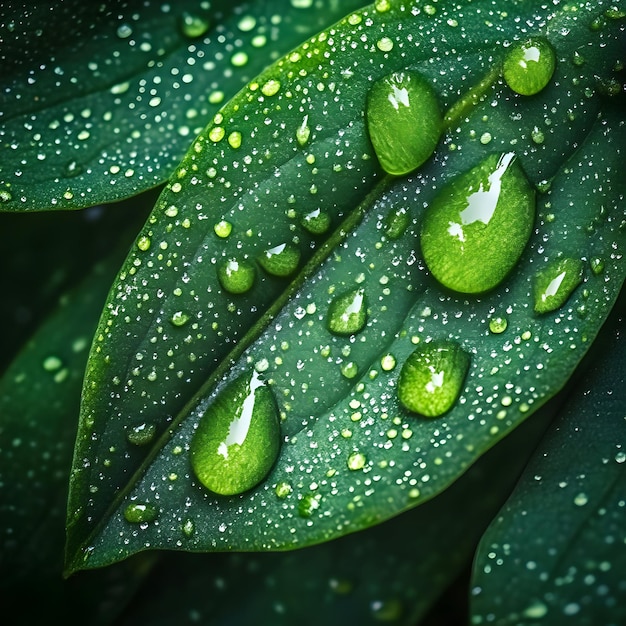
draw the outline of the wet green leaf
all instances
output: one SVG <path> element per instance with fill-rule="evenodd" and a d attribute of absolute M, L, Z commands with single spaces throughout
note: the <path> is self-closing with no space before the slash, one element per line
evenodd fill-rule
<path fill-rule="evenodd" d="M 613 77 L 621 42 L 621 21 L 609 20 L 601 31 L 588 28 L 601 9 L 529 6 L 497 15 L 490 3 L 468 2 L 461 21 L 457 10 L 426 11 L 401 3 L 381 3 L 346 17 L 340 24 L 314 37 L 259 76 L 219 112 L 192 147 L 164 191 L 110 293 L 88 364 L 68 512 L 68 570 L 99 566 L 148 548 L 192 550 L 262 550 L 291 548 L 317 543 L 370 526 L 419 504 L 442 491 L 483 454 L 562 387 L 594 339 L 624 279 L 623 178 L 620 172 L 626 138 L 621 101 L 593 91 L 602 77 Z M 443 288 L 427 270 L 420 253 L 419 239 L 424 212 L 447 184 L 491 155 L 512 152 L 538 195 L 534 229 L 517 265 L 495 288 L 479 296 L 461 295 Z M 188 448 L 200 419 L 233 379 L 256 370 L 273 394 L 281 417 L 282 448 L 267 478 L 247 492 L 226 497 L 215 495 L 195 479 Z M 448 131 L 432 158 L 411 178 L 384 178 L 367 135 L 364 112 L 370 86 L 382 77 L 407 68 L 427 76 L 447 110 Z M 441 417 L 425 418 L 400 406 L 396 387 L 402 365 L 417 348 L 432 341 L 452 341 L 471 358 L 455 404 Z M 560 57 L 552 82 L 531 98 L 513 93 L 501 78 L 502 41 L 526 37 L 526 20 L 532 20 Z M 583 278 L 559 309 L 537 315 L 533 309 L 535 276 L 560 257 L 577 257 L 585 267 Z M 269 274 L 255 264 L 264 251 L 286 244 L 300 249 L 300 272 L 288 278 Z M 129 524 L 123 512 L 135 504 L 156 508 L 154 520 Z M 153 444 L 137 446 L 127 436 L 144 423 L 155 432 Z M 587 69 L 567 61 L 581 45 L 586 46 Z M 237 281 L 237 294 L 224 288 L 224 263 Z M 330 320 L 344 315 L 350 334 L 336 333 Z M 445 372 L 432 369 L 431 387 L 445 383 Z M 390 223 L 406 213 L 408 220 L 388 237 Z M 445 44 L 435 51 L 421 42 L 445 37 Z M 326 230 L 309 226 L 322 215 Z M 541 142 L 531 130 L 544 128 Z M 492 246 L 505 245 L 495 233 Z"/>
<path fill-rule="evenodd" d="M 4 2 L 0 9 L 3 37 L 0 107 L 0 210 L 18 211 L 78 208 L 128 197 L 160 184 L 169 177 L 193 139 L 219 107 L 256 74 L 303 39 L 340 18 L 344 12 L 364 5 L 364 0 L 314 1 L 271 0 L 266 2 L 185 0 L 173 3 L 137 0 L 122 3 L 59 1 L 30 5 Z"/>
<path fill-rule="evenodd" d="M 626 388 L 624 320 L 624 298 L 609 333 L 604 335 L 595 363 L 580 379 L 578 387 L 536 451 L 514 492 L 481 540 L 473 574 L 472 624 L 522 625 L 530 624 L 570 625 L 622 624 L 626 619 L 626 541 L 624 508 L 626 504 Z"/>

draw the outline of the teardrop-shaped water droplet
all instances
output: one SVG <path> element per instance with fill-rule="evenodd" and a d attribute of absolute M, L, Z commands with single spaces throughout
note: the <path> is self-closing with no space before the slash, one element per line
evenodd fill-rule
<path fill-rule="evenodd" d="M 489 155 L 481 164 L 455 179 L 441 190 L 425 213 L 421 234 L 421 248 L 427 266 L 438 281 L 447 288 L 463 293 L 482 293 L 495 287 L 504 279 L 518 261 L 530 237 L 535 215 L 535 192 L 518 163 L 513 153 Z"/>
<path fill-rule="evenodd" d="M 313 235 L 321 235 L 328 231 L 331 224 L 331 219 L 329 215 L 319 209 L 317 209 L 305 215 L 302 219 L 302 226 Z"/>
<path fill-rule="evenodd" d="M 579 259 L 565 258 L 554 262 L 536 275 L 534 287 L 534 311 L 541 314 L 559 309 L 567 300 L 578 285 L 582 282 L 583 272 L 583 263 Z"/>
<path fill-rule="evenodd" d="M 152 521 L 157 517 L 158 512 L 155 506 L 148 503 L 133 502 L 128 505 L 124 511 L 124 518 L 130 523 L 140 524 Z"/>
<path fill-rule="evenodd" d="M 254 265 L 246 260 L 229 259 L 218 265 L 217 272 L 220 283 L 225 290 L 231 293 L 236 294 L 244 293 L 250 289 L 254 283 L 256 273 Z"/>
<path fill-rule="evenodd" d="M 269 472 L 277 457 L 280 446 L 280 429 L 277 409 L 272 392 L 255 370 L 238 378 L 221 391 L 202 417 L 190 445 L 191 463 L 197 478 L 208 490 L 221 495 L 233 495 L 247 491 L 262 481 Z"/>
<path fill-rule="evenodd" d="M 152 423 L 147 423 L 146 422 L 133 426 L 127 433 L 127 440 L 134 445 L 141 446 L 149 444 L 156 434 L 156 425 Z"/>
<path fill-rule="evenodd" d="M 298 248 L 286 244 L 282 244 L 265 251 L 258 260 L 263 269 L 274 276 L 283 277 L 289 276 L 297 269 L 300 259 L 300 252 Z"/>
<path fill-rule="evenodd" d="M 333 300 L 329 308 L 327 320 L 327 324 L 330 331 L 339 335 L 349 335 L 357 333 L 365 326 L 367 319 L 367 305 L 364 290 L 359 288 L 339 296 Z"/>
<path fill-rule="evenodd" d="M 410 411 L 428 417 L 437 417 L 447 412 L 455 403 L 461 391 L 470 363 L 470 357 L 457 343 L 450 341 L 438 341 L 421 345 L 407 358 L 401 370 L 398 383 L 398 396 L 402 405 Z"/>
<path fill-rule="evenodd" d="M 545 39 L 533 38 L 515 45 L 509 50 L 504 62 L 503 71 L 505 80 L 510 88 L 517 93 L 527 96 L 536 94 L 546 87 L 553 75 L 556 64 L 556 55 L 551 45 Z"/>
<path fill-rule="evenodd" d="M 381 79 L 374 84 L 369 93 L 366 112 L 369 135 L 380 164 L 385 171 L 393 175 L 402 175 L 413 171 L 425 162 L 434 152 L 442 131 L 442 118 L 436 94 L 430 83 L 419 73 L 406 71 L 394 73 Z"/>

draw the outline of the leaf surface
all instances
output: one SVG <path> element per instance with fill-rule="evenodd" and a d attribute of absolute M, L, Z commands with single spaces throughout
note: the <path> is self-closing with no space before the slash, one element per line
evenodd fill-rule
<path fill-rule="evenodd" d="M 364 1 L 344 0 L 340 3 L 323 0 L 304 3 L 276 0 L 265 2 L 239 2 L 186 0 L 172 4 L 139 1 L 104 3 L 73 2 L 44 2 L 32 7 L 9 2 L 0 7 L 0 21 L 7 26 L 3 38 L 3 75 L 0 99 L 0 210 L 19 211 L 80 208 L 129 197 L 166 181 L 194 138 L 220 106 L 263 68 L 308 36 L 335 21 L 346 11 L 364 5 Z"/>
<path fill-rule="evenodd" d="M 626 401 L 626 375 L 624 367 L 624 298 L 604 336 L 595 363 L 580 380 L 579 387 L 570 397 L 563 411 L 539 446 L 513 493 L 482 539 L 477 555 L 473 573 L 472 624 L 514 624 L 620 624 L 626 619 L 624 574 L 626 567 L 624 508 L 626 501 L 626 427 L 624 416 Z"/>
<path fill-rule="evenodd" d="M 88 364 L 69 504 L 68 568 L 95 567 L 145 548 L 262 550 L 291 548 L 320 542 L 378 523 L 441 492 L 489 448 L 561 388 L 595 337 L 623 282 L 622 181 L 619 176 L 625 133 L 619 99 L 603 97 L 597 81 L 612 78 L 623 23 L 615 18 L 598 31 L 588 27 L 600 10 L 524 7 L 561 58 L 550 86 L 530 99 L 514 94 L 498 77 L 502 44 L 528 34 L 516 11 L 503 15 L 474 2 L 464 7 L 464 22 L 442 8 L 432 15 L 410 5 L 381 3 L 356 13 L 302 45 L 258 77 L 218 113 L 212 124 L 201 134 L 164 191 L 110 293 Z M 443 289 L 427 271 L 418 248 L 424 210 L 447 183 L 491 155 L 513 151 L 539 195 L 533 235 L 518 264 L 501 285 L 482 296 L 465 296 Z M 199 420 L 231 380 L 255 370 L 269 383 L 280 414 L 283 445 L 273 470 L 257 488 L 234 497 L 214 496 L 194 479 L 188 449 Z M 412 177 L 393 179 L 382 176 L 365 129 L 363 113 L 372 81 L 408 67 L 424 72 L 448 109 L 449 130 L 432 159 Z M 396 388 L 402 364 L 417 347 L 435 341 L 453 341 L 472 361 L 457 402 L 444 417 L 423 419 L 399 405 Z M 536 277 L 566 257 L 580 264 L 582 285 L 574 284 L 566 302 L 548 313 L 534 313 Z M 330 333 L 327 319 L 333 300 L 361 291 L 367 302 L 366 325 L 350 336 Z M 266 273 L 257 260 L 283 244 L 300 250 L 300 272 L 290 279 Z M 232 259 L 253 269 L 252 287 L 243 293 L 228 293 L 220 282 L 219 267 Z M 155 515 L 149 523 L 130 524 L 123 515 L 128 506 L 147 506 Z M 141 448 L 127 441 L 130 428 L 149 429 L 155 437 Z M 323 212 L 332 227 L 322 236 L 305 227 Z M 569 60 L 581 44 L 588 47 L 585 75 Z M 494 317 L 507 318 L 505 332 L 489 331 Z M 446 43 L 435 51 L 424 43 L 436 36 Z M 540 142 L 531 133 L 538 125 L 546 129 Z"/>

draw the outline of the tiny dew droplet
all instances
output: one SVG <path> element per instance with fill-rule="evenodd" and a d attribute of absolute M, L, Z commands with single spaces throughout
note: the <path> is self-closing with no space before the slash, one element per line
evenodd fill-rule
<path fill-rule="evenodd" d="M 421 232 L 421 248 L 427 266 L 436 279 L 446 287 L 461 293 L 482 293 L 495 287 L 507 276 L 519 259 L 530 237 L 535 217 L 535 193 L 512 152 L 500 155 L 492 154 L 476 167 L 456 178 L 439 192 L 426 211 Z"/>
<path fill-rule="evenodd" d="M 583 272 L 583 263 L 579 259 L 565 258 L 556 261 L 550 264 L 535 277 L 534 294 L 534 309 L 536 313 L 543 314 L 559 309 L 567 300 L 578 285 L 582 282 Z"/>
<path fill-rule="evenodd" d="M 181 327 L 185 325 L 191 318 L 190 314 L 184 311 L 175 311 L 170 318 L 170 323 L 176 327 Z"/>
<path fill-rule="evenodd" d="M 300 261 L 300 252 L 296 247 L 286 244 L 282 244 L 265 251 L 258 260 L 263 269 L 274 276 L 283 277 L 289 276 L 296 270 Z"/>
<path fill-rule="evenodd" d="M 301 223 L 303 227 L 312 234 L 317 235 L 324 234 L 329 228 L 331 223 L 331 219 L 329 215 L 319 209 L 317 209 L 303 216 Z"/>
<path fill-rule="evenodd" d="M 402 175 L 413 171 L 425 162 L 435 150 L 442 131 L 442 117 L 435 92 L 430 83 L 421 75 L 415 72 L 397 72 L 383 78 L 376 82 L 369 92 L 366 113 L 369 134 L 376 154 L 383 169 L 391 175 Z"/>
<path fill-rule="evenodd" d="M 410 218 L 408 212 L 404 209 L 397 209 L 389 212 L 384 221 L 384 231 L 386 236 L 390 239 L 395 240 L 401 237 L 404 233 L 410 222 Z"/>
<path fill-rule="evenodd" d="M 280 431 L 277 407 L 272 392 L 254 369 L 251 374 L 244 374 L 226 386 L 218 395 L 202 417 L 190 445 L 191 463 L 194 471 L 200 482 L 209 490 L 220 495 L 233 495 L 247 491 L 262 481 L 269 472 L 277 457 L 280 445 Z"/>
<path fill-rule="evenodd" d="M 359 288 L 339 296 L 333 300 L 329 308 L 327 320 L 328 329 L 333 333 L 340 335 L 349 335 L 354 334 L 362 330 L 365 325 L 367 318 L 367 305 L 364 290 Z"/>
<path fill-rule="evenodd" d="M 254 265 L 248 261 L 235 259 L 229 259 L 218 265 L 217 271 L 218 278 L 223 288 L 230 293 L 237 294 L 244 293 L 253 287 L 256 273 Z"/>
<path fill-rule="evenodd" d="M 152 441 L 156 433 L 156 425 L 152 423 L 142 423 L 132 427 L 127 433 L 127 439 L 131 444 L 139 446 L 146 445 Z"/>
<path fill-rule="evenodd" d="M 515 45 L 509 50 L 504 62 L 503 70 L 504 78 L 509 87 L 515 92 L 526 96 L 533 95 L 544 89 L 551 79 L 556 65 L 556 55 L 551 45 L 546 40 L 539 38 L 533 38 Z"/>
<path fill-rule="evenodd" d="M 489 319 L 489 329 L 491 333 L 495 334 L 499 334 L 504 332 L 508 326 L 508 322 L 506 318 L 501 316 L 497 316 Z"/>
<path fill-rule="evenodd" d="M 410 411 L 428 417 L 437 417 L 447 412 L 455 403 L 461 391 L 470 363 L 470 357 L 457 343 L 450 341 L 438 341 L 421 345 L 409 355 L 401 370 L 398 383 L 398 396 L 401 404 Z"/>
<path fill-rule="evenodd" d="M 124 511 L 124 518 L 130 523 L 140 524 L 152 521 L 157 517 L 157 509 L 153 505 L 146 503 L 133 502 L 128 505 Z"/>

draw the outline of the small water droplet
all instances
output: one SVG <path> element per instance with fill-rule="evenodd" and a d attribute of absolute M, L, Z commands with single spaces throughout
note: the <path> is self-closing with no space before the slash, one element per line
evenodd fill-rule
<path fill-rule="evenodd" d="M 506 318 L 501 316 L 497 316 L 489 319 L 489 329 L 491 333 L 495 334 L 499 334 L 505 331 L 508 325 L 508 322 Z"/>
<path fill-rule="evenodd" d="M 185 325 L 191 319 L 191 315 L 184 311 L 175 311 L 170 318 L 171 324 L 177 327 L 181 327 Z"/>
<path fill-rule="evenodd" d="M 407 210 L 403 208 L 401 209 L 393 210 L 389 212 L 385 219 L 384 228 L 385 235 L 390 239 L 395 240 L 401 237 L 404 233 L 410 222 L 410 218 Z"/>
<path fill-rule="evenodd" d="M 299 502 L 298 507 L 298 512 L 301 517 L 307 518 L 312 516 L 316 510 L 318 510 L 320 506 L 321 494 L 308 493 L 303 496 Z"/>
<path fill-rule="evenodd" d="M 292 493 L 293 489 L 291 485 L 287 482 L 284 481 L 277 484 L 275 490 L 276 496 L 282 499 L 287 497 L 288 495 Z"/>
<path fill-rule="evenodd" d="M 380 364 L 381 362 L 381 369 L 384 371 L 391 371 L 395 368 L 396 364 L 396 358 L 391 354 L 385 354 L 381 359 Z"/>
<path fill-rule="evenodd" d="M 247 491 L 262 481 L 269 472 L 277 457 L 280 445 L 280 429 L 277 409 L 272 392 L 254 369 L 251 374 L 244 374 L 226 386 L 218 395 L 202 417 L 190 445 L 191 463 L 194 471 L 200 482 L 212 492 L 223 495 L 233 495 Z"/>
<path fill-rule="evenodd" d="M 357 333 L 362 330 L 366 323 L 367 319 L 367 305 L 364 290 L 359 288 L 339 296 L 334 299 L 329 308 L 327 320 L 328 329 L 333 333 L 340 335 L 349 335 Z"/>
<path fill-rule="evenodd" d="M 152 423 L 145 423 L 145 422 L 134 426 L 127 431 L 127 439 L 132 445 L 142 446 L 146 445 L 152 441 L 156 433 L 156 425 Z"/>
<path fill-rule="evenodd" d="M 149 237 L 145 236 L 141 236 L 137 241 L 137 248 L 142 251 L 146 251 L 150 248 L 151 244 L 151 241 Z"/>
<path fill-rule="evenodd" d="M 605 267 L 604 260 L 599 257 L 594 257 L 590 259 L 590 266 L 592 271 L 594 275 L 599 275 L 603 272 Z"/>
<path fill-rule="evenodd" d="M 535 277 L 534 294 L 534 309 L 536 313 L 543 314 L 559 309 L 567 300 L 578 285 L 582 282 L 583 274 L 583 262 L 577 259 L 565 258 L 556 261 L 550 264 Z"/>
<path fill-rule="evenodd" d="M 308 124 L 308 115 L 305 115 L 301 124 L 296 130 L 296 139 L 299 145 L 303 146 L 309 141 L 311 130 Z"/>
<path fill-rule="evenodd" d="M 254 265 L 248 261 L 233 259 L 229 259 L 218 265 L 217 272 L 218 278 L 223 288 L 227 291 L 234 294 L 240 294 L 250 290 L 254 283 L 256 272 Z"/>
<path fill-rule="evenodd" d="M 365 467 L 367 460 L 365 455 L 359 452 L 354 452 L 348 457 L 347 461 L 347 465 L 349 469 L 354 471 L 363 469 Z"/>
<path fill-rule="evenodd" d="M 302 226 L 312 234 L 317 235 L 324 234 L 329 228 L 331 223 L 331 219 L 329 215 L 319 209 L 317 209 L 305 215 L 302 219 Z"/>
<path fill-rule="evenodd" d="M 0 203 L 6 203 L 12 200 L 12 195 L 8 189 L 0 189 Z"/>
<path fill-rule="evenodd" d="M 461 391 L 470 363 L 470 357 L 457 343 L 450 341 L 436 341 L 419 346 L 407 359 L 401 370 L 398 383 L 398 396 L 402 405 L 410 411 L 428 417 L 437 417 L 447 412 L 455 403 Z"/>
<path fill-rule="evenodd" d="M 341 368 L 341 372 L 344 377 L 350 379 L 354 378 L 358 373 L 358 365 L 350 360 L 349 362 L 342 364 Z"/>
<path fill-rule="evenodd" d="M 390 174 L 395 175 L 407 174 L 422 165 L 433 153 L 438 143 L 442 130 L 442 118 L 436 94 L 430 83 L 421 75 L 415 72 L 398 72 L 390 75 L 376 82 L 371 89 L 368 96 L 366 115 L 370 138 L 379 161 L 383 169 Z"/>
<path fill-rule="evenodd" d="M 548 612 L 548 608 L 545 603 L 540 601 L 536 601 L 529 605 L 523 612 L 523 616 L 530 619 L 539 619 L 545 616 Z"/>
<path fill-rule="evenodd" d="M 504 78 L 510 88 L 517 93 L 527 96 L 536 94 L 545 88 L 551 79 L 556 65 L 556 56 L 552 47 L 546 40 L 539 38 L 533 38 L 515 45 L 511 47 L 504 62 L 503 70 Z"/>
<path fill-rule="evenodd" d="M 181 30 L 186 37 L 195 38 L 202 36 L 208 31 L 210 24 L 209 20 L 205 16 L 196 15 L 186 12 L 184 12 L 181 17 Z"/>
<path fill-rule="evenodd" d="M 394 622 L 400 619 L 402 615 L 403 609 L 402 603 L 397 599 L 390 599 L 388 600 L 380 600 L 372 602 L 370 606 L 372 617 L 376 620 L 382 622 Z"/>
<path fill-rule="evenodd" d="M 456 178 L 439 192 L 425 213 L 421 234 L 421 248 L 427 266 L 437 280 L 446 287 L 462 293 L 481 293 L 489 290 L 501 283 L 518 261 L 530 237 L 535 217 L 535 193 L 513 153 L 492 154 L 476 167 Z"/>
<path fill-rule="evenodd" d="M 230 236 L 233 227 L 231 223 L 225 220 L 221 220 L 214 225 L 214 231 L 218 237 L 222 238 L 226 238 Z"/>
<path fill-rule="evenodd" d="M 195 530 L 195 525 L 192 519 L 186 519 L 182 525 L 181 529 L 183 534 L 187 537 L 189 538 L 190 537 L 194 534 Z"/>
<path fill-rule="evenodd" d="M 286 277 L 295 272 L 300 261 L 300 252 L 298 248 L 286 244 L 282 244 L 265 251 L 258 260 L 263 269 L 274 276 L 282 277 Z"/>
<path fill-rule="evenodd" d="M 73 160 L 66 164 L 65 169 L 65 177 L 74 177 L 79 175 L 83 172 L 83 168 L 77 161 Z"/>
<path fill-rule="evenodd" d="M 149 522 L 155 519 L 158 513 L 156 507 L 148 503 L 131 502 L 124 511 L 124 517 L 129 523 L 138 524 Z"/>

